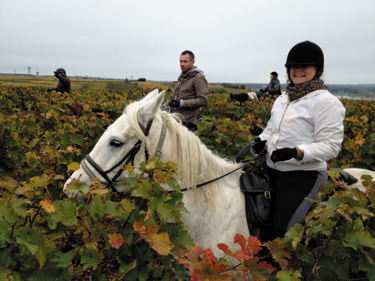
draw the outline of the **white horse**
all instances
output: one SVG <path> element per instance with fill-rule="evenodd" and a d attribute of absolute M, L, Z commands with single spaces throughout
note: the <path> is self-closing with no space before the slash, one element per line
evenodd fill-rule
<path fill-rule="evenodd" d="M 80 169 L 74 172 L 69 180 L 65 183 L 65 187 L 74 178 L 90 184 L 92 178 L 98 177 L 105 182 L 121 175 L 116 174 L 122 166 L 118 166 L 106 174 L 101 175 L 92 165 L 98 165 L 102 171 L 109 171 L 123 159 L 139 140 L 142 141 L 140 151 L 134 155 L 134 167 L 138 167 L 141 162 L 145 161 L 144 146 L 150 155 L 158 155 L 161 161 L 172 161 L 178 165 L 178 174 L 175 178 L 179 182 L 181 189 L 186 188 L 190 190 L 183 193 L 183 201 L 188 212 L 182 214 L 183 220 L 188 233 L 196 244 L 206 248 L 211 248 L 215 256 L 223 256 L 223 252 L 217 248 L 217 243 L 224 243 L 233 249 L 238 249 L 238 244 L 234 243 L 235 234 L 239 233 L 246 237 L 250 236 L 246 220 L 244 196 L 240 189 L 239 180 L 241 173 L 241 169 L 219 180 L 199 188 L 189 189 L 199 184 L 221 176 L 241 166 L 220 158 L 211 152 L 200 140 L 196 135 L 180 124 L 177 116 L 160 110 L 165 95 L 164 91 L 160 93 L 155 89 L 141 100 L 128 105 L 123 114 L 105 131 L 89 155 L 90 161 L 83 160 Z M 153 120 L 147 136 L 144 134 L 149 120 Z M 164 134 L 164 140 L 161 147 L 159 139 Z"/>
<path fill-rule="evenodd" d="M 97 177 L 104 181 L 111 181 L 121 177 L 121 165 L 126 161 L 134 162 L 135 167 L 145 160 L 145 153 L 141 152 L 147 147 L 149 155 L 157 155 L 163 162 L 172 161 L 178 165 L 178 173 L 176 177 L 182 189 L 187 187 L 188 191 L 184 192 L 183 201 L 189 213 L 183 213 L 182 215 L 185 226 L 189 234 L 196 244 L 206 248 L 211 248 L 216 257 L 222 256 L 223 252 L 217 248 L 217 243 L 225 243 L 234 251 L 239 247 L 234 242 L 234 236 L 238 233 L 248 237 L 249 233 L 246 217 L 244 196 L 240 189 L 239 179 L 242 171 L 238 170 L 230 175 L 199 188 L 189 188 L 219 177 L 240 167 L 240 165 L 220 158 L 211 152 L 200 140 L 195 134 L 187 130 L 178 120 L 178 116 L 159 110 L 164 98 L 165 92 L 158 93 L 158 90 L 154 90 L 141 100 L 128 105 L 123 113 L 104 133 L 89 155 L 81 163 L 80 169 L 74 172 L 70 179 L 65 183 L 65 188 L 73 178 L 90 184 L 93 178 Z M 140 151 L 134 149 L 138 143 L 140 147 Z M 117 187 L 120 192 L 125 191 Z"/>
<path fill-rule="evenodd" d="M 357 188 L 363 192 L 365 192 L 365 188 L 362 184 L 361 176 L 363 175 L 367 175 L 371 176 L 373 181 L 375 181 L 375 172 L 373 171 L 368 170 L 359 168 L 347 168 L 343 170 L 358 179 L 358 182 L 354 184 L 350 185 L 350 188 Z"/>

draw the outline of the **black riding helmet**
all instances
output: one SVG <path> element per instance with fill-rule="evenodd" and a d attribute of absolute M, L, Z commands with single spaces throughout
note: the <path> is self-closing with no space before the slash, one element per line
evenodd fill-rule
<path fill-rule="evenodd" d="M 278 73 L 274 71 L 274 72 L 269 73 L 274 76 L 276 79 L 278 77 Z"/>
<path fill-rule="evenodd" d="M 65 69 L 61 68 L 59 68 L 54 72 L 58 74 L 61 73 L 65 75 L 66 75 L 66 73 Z"/>
<path fill-rule="evenodd" d="M 290 68 L 294 65 L 312 65 L 316 67 L 316 74 L 314 79 L 319 79 L 323 73 L 324 69 L 324 55 L 322 49 L 316 44 L 312 42 L 308 41 L 304 41 L 295 45 L 289 52 L 287 58 L 285 65 L 287 69 L 288 77 L 291 82 L 290 75 Z"/>

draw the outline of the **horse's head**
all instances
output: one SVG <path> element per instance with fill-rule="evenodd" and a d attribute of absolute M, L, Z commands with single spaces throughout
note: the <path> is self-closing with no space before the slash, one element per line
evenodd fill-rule
<path fill-rule="evenodd" d="M 158 90 L 154 90 L 141 100 L 133 103 L 127 106 L 124 112 L 103 134 L 91 152 L 82 161 L 79 169 L 75 171 L 65 184 L 63 189 L 74 179 L 90 184 L 97 176 L 101 182 L 109 183 L 113 183 L 120 178 L 123 171 L 121 168 L 128 163 L 132 163 L 137 169 L 137 164 L 147 159 L 148 155 L 155 155 L 157 148 L 156 144 L 163 128 L 162 115 L 159 111 L 165 95 L 165 91 L 158 93 Z"/>

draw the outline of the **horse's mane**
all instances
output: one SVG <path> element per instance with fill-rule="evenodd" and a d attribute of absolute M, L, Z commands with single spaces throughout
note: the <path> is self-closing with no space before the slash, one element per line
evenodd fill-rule
<path fill-rule="evenodd" d="M 158 110 L 155 117 L 161 120 L 161 115 L 164 115 L 167 125 L 167 136 L 172 144 L 171 147 L 168 148 L 173 159 L 166 159 L 172 161 L 178 165 L 178 174 L 177 178 L 186 188 L 195 187 L 199 184 L 221 176 L 239 166 L 238 165 L 221 158 L 216 155 L 203 144 L 199 138 L 193 133 L 188 131 L 186 127 L 182 126 L 179 115 Z M 129 119 L 130 124 L 138 138 L 147 144 L 147 140 L 137 122 L 142 122 L 147 123 L 147 120 L 139 120 L 139 111 L 142 106 L 142 102 L 136 102 L 128 105 L 125 111 Z M 220 186 L 226 181 L 220 180 L 206 186 L 205 193 L 210 192 L 210 186 L 215 185 L 215 189 L 221 190 Z"/>

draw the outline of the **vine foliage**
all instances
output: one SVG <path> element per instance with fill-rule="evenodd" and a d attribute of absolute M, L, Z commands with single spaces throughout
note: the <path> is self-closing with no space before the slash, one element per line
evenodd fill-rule
<path fill-rule="evenodd" d="M 233 238 L 238 248 L 230 249 L 225 243 L 217 246 L 224 254 L 216 258 L 211 249 L 205 249 L 193 243 L 183 226 L 181 215 L 185 210 L 180 189 L 174 178 L 177 168 L 173 162 L 163 163 L 154 158 L 138 167 L 143 175 L 134 172 L 134 166 L 123 167 L 129 177 L 124 184 L 127 188 L 126 196 L 111 201 L 111 193 L 97 181 L 89 185 L 74 180 L 68 187 L 68 192 L 81 193 L 81 197 L 68 198 L 62 190 L 63 184 L 74 170 L 79 168 L 79 162 L 93 147 L 104 130 L 120 115 L 127 104 L 142 97 L 145 93 L 130 91 L 104 91 L 80 90 L 67 95 L 58 93 L 47 94 L 42 88 L 0 87 L 0 156 L 2 160 L 0 173 L 0 280 L 40 280 L 44 279 L 77 280 L 230 280 L 237 274 L 244 279 L 250 274 L 257 280 L 375 280 L 375 218 L 375 181 L 369 177 L 363 177 L 363 191 L 349 188 L 340 181 L 336 172 L 330 172 L 330 179 L 320 190 L 323 200 L 318 200 L 303 225 L 296 225 L 283 238 L 261 244 L 257 238 L 237 235 Z M 229 102 L 227 95 L 211 95 L 209 106 L 201 111 L 202 120 L 197 133 L 203 142 L 221 156 L 232 157 L 266 126 L 273 100 L 268 99 L 258 102 L 249 101 L 242 106 Z M 358 167 L 369 168 L 374 166 L 375 103 L 370 101 L 343 101 L 347 111 L 343 149 L 339 156 L 329 164 L 334 167 Z M 237 266 L 229 267 L 228 259 L 237 261 Z M 174 192 L 165 192 L 165 185 Z"/>

